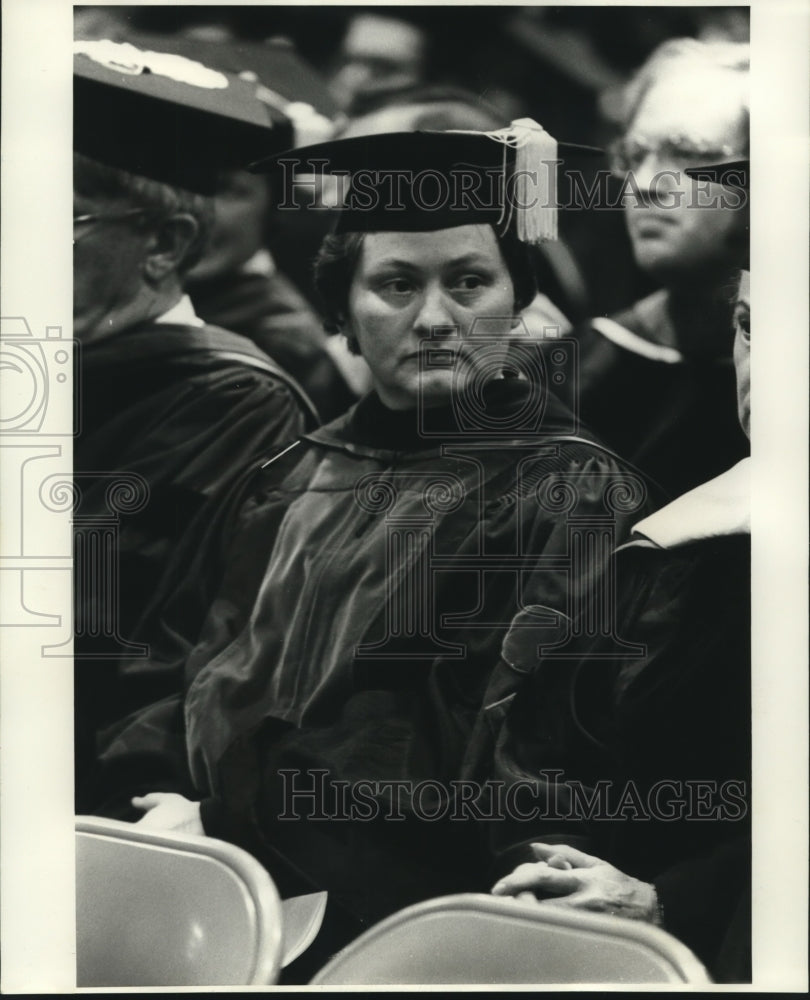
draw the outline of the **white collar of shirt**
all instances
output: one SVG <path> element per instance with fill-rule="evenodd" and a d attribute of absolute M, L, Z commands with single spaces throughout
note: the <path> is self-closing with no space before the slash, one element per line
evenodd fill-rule
<path fill-rule="evenodd" d="M 155 323 L 164 324 L 173 324 L 200 327 L 205 326 L 204 322 L 195 312 L 189 295 L 183 295 L 181 299 L 172 307 L 166 312 L 154 320 Z"/>
<path fill-rule="evenodd" d="M 607 317 L 597 317 L 591 320 L 591 326 L 599 332 L 602 336 L 628 351 L 654 361 L 670 364 L 676 364 L 684 361 L 684 357 L 677 349 L 667 346 L 654 343 L 629 330 L 614 320 Z"/>
<path fill-rule="evenodd" d="M 662 548 L 669 548 L 692 541 L 729 535 L 750 533 L 750 457 L 742 460 L 726 472 L 712 480 L 695 488 L 635 525 L 631 537 L 643 536 Z"/>
<path fill-rule="evenodd" d="M 275 273 L 276 269 L 276 265 L 271 253 L 265 248 L 261 248 L 241 266 L 240 271 L 245 274 L 269 276 Z"/>

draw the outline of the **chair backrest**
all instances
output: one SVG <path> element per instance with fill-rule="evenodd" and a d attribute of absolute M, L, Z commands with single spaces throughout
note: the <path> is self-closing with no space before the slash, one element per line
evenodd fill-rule
<path fill-rule="evenodd" d="M 630 920 L 552 907 L 533 907 L 517 900 L 474 894 L 465 894 L 438 898 L 406 908 L 369 929 L 336 956 L 312 979 L 312 985 L 471 984 L 518 984 L 585 983 L 594 984 L 707 983 L 711 981 L 702 965 L 687 947 L 660 929 Z"/>
<path fill-rule="evenodd" d="M 277 982 L 282 946 L 282 923 L 280 901 L 272 879 L 257 861 L 240 849 L 216 839 L 151 831 L 129 823 L 79 816 L 76 821 L 77 983 L 78 987 L 216 985 L 264 985 Z"/>

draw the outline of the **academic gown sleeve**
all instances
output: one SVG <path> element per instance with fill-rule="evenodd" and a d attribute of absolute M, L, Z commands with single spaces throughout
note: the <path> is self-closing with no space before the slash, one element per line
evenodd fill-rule
<path fill-rule="evenodd" d="M 226 643 L 239 612 L 231 600 L 224 605 L 216 603 L 224 581 L 238 580 L 234 593 L 247 592 L 260 576 L 267 554 L 267 509 L 262 507 L 261 530 L 257 531 L 256 495 L 262 493 L 270 469 L 290 461 L 300 445 L 295 443 L 277 449 L 269 458 L 253 462 L 193 518 L 136 630 L 136 637 L 147 644 L 149 656 L 124 662 L 117 675 L 119 715 L 98 737 L 98 761 L 83 797 L 86 801 L 85 811 L 132 820 L 139 816 L 127 805 L 132 795 L 161 790 L 174 791 L 197 799 L 186 758 L 183 704 L 186 680 L 195 664 L 205 659 L 207 644 Z"/>
<path fill-rule="evenodd" d="M 151 637 L 142 638 L 140 623 L 173 566 L 179 564 L 191 524 L 212 519 L 219 499 L 252 461 L 302 434 L 306 417 L 294 389 L 278 376 L 240 358 L 238 349 L 252 350 L 259 364 L 269 364 L 248 342 L 229 333 L 203 328 L 196 343 L 194 330 L 167 324 L 155 324 L 87 352 L 82 399 L 82 430 L 74 453 L 82 516 L 110 516 L 110 487 L 116 472 L 144 481 L 144 504 L 127 506 L 126 492 L 122 489 L 115 534 L 116 607 L 108 610 L 109 591 L 87 584 L 77 566 L 77 622 L 105 621 L 114 612 L 116 632 L 125 642 L 151 645 Z M 122 662 L 109 654 L 109 640 L 92 629 L 77 627 L 75 681 L 76 753 L 77 792 L 95 763 L 99 731 L 144 701 L 120 667 Z M 153 661 L 150 656 L 133 665 L 133 674 L 148 673 Z M 82 519 L 77 520 L 77 544 L 85 539 Z M 86 561 L 92 549 L 76 549 Z M 226 350 L 234 349 L 237 356 L 229 359 Z"/>
<path fill-rule="evenodd" d="M 76 466 L 84 493 L 83 509 L 104 511 L 108 478 L 93 479 L 96 470 L 125 470 L 144 479 L 148 495 L 145 505 L 121 516 L 117 543 L 121 584 L 119 631 L 130 640 L 137 622 L 150 603 L 192 520 L 205 509 L 210 512 L 215 501 L 253 461 L 274 451 L 279 445 L 296 440 L 304 430 L 305 415 L 292 390 L 279 378 L 237 360 L 230 361 L 204 351 L 166 360 L 164 373 L 157 361 L 144 373 L 133 363 L 132 380 L 140 389 L 128 399 L 122 387 L 120 404 L 112 397 L 85 417 L 85 422 L 97 421 L 80 439 Z M 96 384 L 104 380 L 106 370 L 92 371 L 95 395 L 102 395 Z"/>
<path fill-rule="evenodd" d="M 750 979 L 750 838 L 748 812 L 750 769 L 749 576 L 750 550 L 747 536 L 729 536 L 692 543 L 666 551 L 647 544 L 628 547 L 616 555 L 619 637 L 637 648 L 607 662 L 595 656 L 606 647 L 604 635 L 583 643 L 580 656 L 569 661 L 535 656 L 539 637 L 531 629 L 513 630 L 505 640 L 501 668 L 525 671 L 527 681 L 512 700 L 494 736 L 496 768 L 509 779 L 535 786 L 524 798 L 524 807 L 536 805 L 541 810 L 530 836 L 520 839 L 518 824 L 490 830 L 498 851 L 496 876 L 501 877 L 523 862 L 535 860 L 527 846 L 533 840 L 573 845 L 656 887 L 666 929 L 692 948 L 718 982 Z M 689 801 L 689 786 L 714 790 L 710 807 L 716 808 L 718 788 L 734 789 L 733 808 L 714 818 L 661 819 L 651 792 L 663 780 L 674 802 Z M 632 784 L 647 815 L 617 814 L 623 792 Z M 596 812 L 588 813 L 589 799 L 596 804 Z M 594 794 L 602 784 L 605 797 Z"/>
<path fill-rule="evenodd" d="M 538 529 L 549 533 L 542 548 L 543 556 L 570 554 L 575 571 L 537 572 L 527 583 L 524 603 L 507 633 L 477 721 L 476 740 L 482 773 L 488 769 L 493 780 L 515 789 L 512 807 L 498 821 L 484 824 L 492 861 L 489 885 L 521 863 L 535 860 L 529 846 L 533 841 L 564 842 L 590 853 L 596 843 L 592 826 L 580 813 L 598 800 L 598 783 L 615 763 L 615 752 L 608 742 L 611 723 L 610 704 L 619 664 L 632 645 L 622 633 L 623 614 L 616 604 L 613 549 L 626 540 L 633 523 L 660 502 L 660 493 L 642 474 L 605 454 L 583 456 L 548 482 L 547 497 L 570 510 Z M 557 608 L 561 613 L 555 627 L 547 624 L 548 611 Z M 608 651 L 612 658 L 591 658 Z M 576 790 L 565 778 L 576 778 Z"/>

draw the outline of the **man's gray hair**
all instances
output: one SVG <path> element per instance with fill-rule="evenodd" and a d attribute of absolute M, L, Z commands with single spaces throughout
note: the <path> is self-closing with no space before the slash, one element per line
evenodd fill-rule
<path fill-rule="evenodd" d="M 133 208 L 143 209 L 146 214 L 146 224 L 158 225 L 164 220 L 178 213 L 191 215 L 198 223 L 198 235 L 190 246 L 178 270 L 180 274 L 186 273 L 197 263 L 205 250 L 214 220 L 214 204 L 211 198 L 102 164 L 81 154 L 73 152 L 73 179 L 74 191 L 79 195 L 90 198 L 105 198 L 121 200 Z"/>
<path fill-rule="evenodd" d="M 617 111 L 620 125 L 625 129 L 629 126 L 649 90 L 665 77 L 674 74 L 707 74 L 707 86 L 711 86 L 710 79 L 717 70 L 740 73 L 740 113 L 749 118 L 749 94 L 747 76 L 750 66 L 750 48 L 747 43 L 726 41 L 703 41 L 693 38 L 677 38 L 669 40 L 658 46 L 624 87 Z"/>

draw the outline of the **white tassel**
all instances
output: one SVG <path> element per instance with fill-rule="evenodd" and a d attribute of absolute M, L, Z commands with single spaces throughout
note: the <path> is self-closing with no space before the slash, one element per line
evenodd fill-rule
<path fill-rule="evenodd" d="M 558 236 L 556 164 L 558 150 L 557 141 L 532 119 L 521 119 L 512 123 L 512 129 L 516 134 L 515 188 L 514 192 L 517 236 L 521 241 L 532 244 L 555 240 Z"/>
<path fill-rule="evenodd" d="M 557 173 L 558 145 L 556 140 L 533 119 L 523 118 L 512 122 L 509 128 L 485 133 L 480 133 L 516 151 L 513 181 L 506 175 L 507 148 L 504 149 L 504 208 L 499 223 L 506 232 L 514 218 L 516 235 L 522 242 L 533 244 L 556 240 L 558 236 L 557 193 Z"/>

